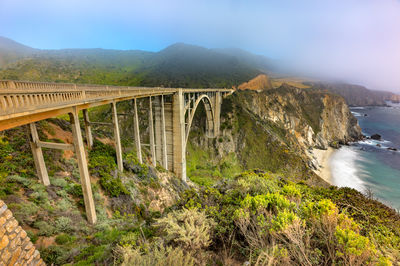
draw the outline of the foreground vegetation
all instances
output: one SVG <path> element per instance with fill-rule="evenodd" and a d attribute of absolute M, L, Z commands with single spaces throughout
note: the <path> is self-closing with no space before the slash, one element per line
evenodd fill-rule
<path fill-rule="evenodd" d="M 206 184 L 187 186 L 161 168 L 154 169 L 138 163 L 133 153 L 125 153 L 125 173 L 117 172 L 113 148 L 98 141 L 89 154 L 90 171 L 94 177 L 93 188 L 99 222 L 94 226 L 88 225 L 85 219 L 82 197 L 76 165 L 73 159 L 64 159 L 61 152 L 45 151 L 52 185 L 46 188 L 40 184 L 32 171 L 33 163 L 23 130 L 8 130 L 0 142 L 1 197 L 8 205 L 40 250 L 42 256 L 47 263 L 56 265 L 69 264 L 87 265 L 98 264 L 147 265 L 240 265 L 247 261 L 252 265 L 324 265 L 328 264 L 359 265 L 372 264 L 389 265 L 400 260 L 400 219 L 397 213 L 384 205 L 352 189 L 311 187 L 302 182 L 294 182 L 288 176 L 258 170 L 245 172 L 232 177 L 229 172 L 219 173 Z M 40 129 L 42 139 L 48 138 L 43 133 L 49 125 L 41 122 Z M 166 201 L 170 202 L 161 207 L 156 204 Z"/>

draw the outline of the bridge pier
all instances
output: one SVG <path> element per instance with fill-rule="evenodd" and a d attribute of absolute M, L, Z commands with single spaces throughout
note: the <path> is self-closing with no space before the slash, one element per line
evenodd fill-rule
<path fill-rule="evenodd" d="M 214 109 L 214 115 L 213 120 L 214 124 L 213 129 L 214 127 L 214 137 L 216 137 L 219 135 L 220 129 L 220 119 L 221 111 L 222 97 L 221 92 L 216 92 L 214 98 L 214 106 L 213 111 Z"/>
<path fill-rule="evenodd" d="M 30 144 L 33 155 L 34 162 L 37 174 L 42 184 L 46 186 L 50 185 L 48 174 L 44 160 L 43 155 L 42 148 L 36 144 L 40 141 L 39 138 L 35 122 L 29 124 L 29 126 Z"/>
<path fill-rule="evenodd" d="M 112 117 L 114 132 L 114 137 L 116 153 L 117 160 L 118 170 L 122 172 L 123 170 L 123 166 L 122 149 L 121 144 L 119 127 L 117 111 L 116 103 L 114 100 L 111 104 L 112 112 Z"/>
<path fill-rule="evenodd" d="M 151 159 L 153 167 L 156 167 L 157 162 L 155 146 L 154 133 L 153 113 L 152 108 L 152 98 L 150 95 L 149 100 L 149 132 L 151 157 Z"/>
<path fill-rule="evenodd" d="M 137 100 L 135 97 L 133 100 L 134 118 L 134 134 L 137 156 L 139 163 L 143 163 L 142 159 L 141 146 L 140 138 L 139 123 L 137 107 Z"/>
<path fill-rule="evenodd" d="M 85 152 L 84 146 L 82 138 L 81 130 L 79 122 L 78 111 L 75 106 L 72 113 L 69 113 L 72 129 L 74 149 L 76 154 L 79 169 L 80 173 L 80 177 L 85 206 L 86 213 L 89 223 L 95 224 L 97 220 L 94 202 L 91 188 L 91 184 Z"/>
<path fill-rule="evenodd" d="M 163 166 L 167 171 L 168 169 L 168 163 L 167 146 L 166 129 L 165 116 L 164 99 L 163 95 L 160 96 L 161 106 L 161 125 L 162 143 L 162 160 Z"/>
<path fill-rule="evenodd" d="M 93 146 L 93 138 L 91 128 L 88 111 L 87 109 L 83 109 L 82 112 L 83 112 L 83 116 L 85 128 L 86 137 L 88 149 L 91 149 Z"/>
<path fill-rule="evenodd" d="M 173 114 L 172 115 L 172 120 L 173 142 L 173 170 L 177 176 L 181 178 L 184 181 L 186 181 L 186 154 L 185 141 L 186 143 L 185 130 L 184 104 L 183 93 L 181 88 L 177 92 L 173 94 L 172 107 Z"/>

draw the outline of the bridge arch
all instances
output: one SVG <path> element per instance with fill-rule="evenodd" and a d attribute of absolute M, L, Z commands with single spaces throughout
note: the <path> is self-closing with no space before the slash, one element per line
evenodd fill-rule
<path fill-rule="evenodd" d="M 188 104 L 185 108 L 186 125 L 185 128 L 185 151 L 187 144 L 188 140 L 190 131 L 193 121 L 195 115 L 198 107 L 202 102 L 204 105 L 206 116 L 206 137 L 210 138 L 215 137 L 215 111 L 215 106 L 213 106 L 213 102 L 208 94 L 202 94 L 198 96 L 193 98 Z"/>

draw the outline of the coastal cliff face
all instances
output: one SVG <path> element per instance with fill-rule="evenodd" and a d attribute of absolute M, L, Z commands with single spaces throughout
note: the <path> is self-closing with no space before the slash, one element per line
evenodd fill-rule
<path fill-rule="evenodd" d="M 283 128 L 293 135 L 299 144 L 305 148 L 315 147 L 325 149 L 330 145 L 337 146 L 336 142 L 343 144 L 361 137 L 361 129 L 358 125 L 357 121 L 351 113 L 343 98 L 335 95 L 309 90 L 301 89 L 287 85 L 283 85 L 276 89 L 264 91 L 245 98 L 251 101 L 243 102 L 246 108 L 261 118 L 276 123 L 279 127 Z"/>
<path fill-rule="evenodd" d="M 315 165 L 308 151 L 313 148 L 326 149 L 330 146 L 337 147 L 342 144 L 359 139 L 362 135 L 357 120 L 353 117 L 343 97 L 309 89 L 301 89 L 284 84 L 280 87 L 275 89 L 269 89 L 259 92 L 252 90 L 245 90 L 237 91 L 232 95 L 224 99 L 222 110 L 221 136 L 213 142 L 200 137 L 202 134 L 191 134 L 191 142 L 203 149 L 213 150 L 215 147 L 217 151 L 216 157 L 222 158 L 230 154 L 235 154 L 244 169 L 260 168 L 276 172 L 286 172 L 303 179 L 308 179 L 312 184 L 318 181 L 310 170 Z M 197 119 L 197 125 L 202 125 L 200 113 Z M 202 129 L 195 126 L 194 131 Z"/>

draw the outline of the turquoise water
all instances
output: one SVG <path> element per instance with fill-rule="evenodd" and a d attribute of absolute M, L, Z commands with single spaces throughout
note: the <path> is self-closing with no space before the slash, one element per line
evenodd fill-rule
<path fill-rule="evenodd" d="M 378 132 L 382 137 L 382 141 L 369 140 L 358 142 L 351 146 L 343 147 L 333 154 L 331 161 L 332 180 L 335 185 L 352 187 L 362 192 L 371 190 L 376 198 L 395 209 L 400 210 L 400 104 L 390 106 L 392 107 L 361 107 L 351 108 L 352 112 L 358 119 L 364 135 L 369 136 Z M 397 148 L 399 151 L 391 151 L 386 148 Z"/>

